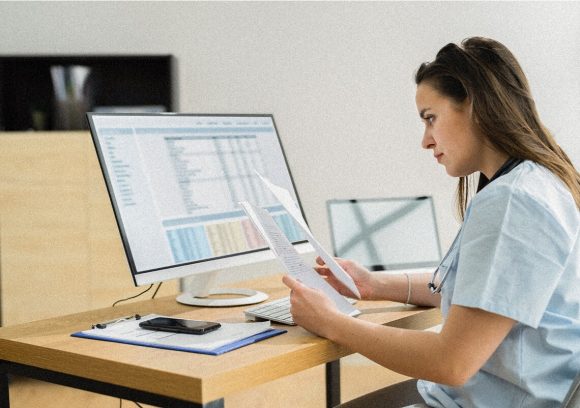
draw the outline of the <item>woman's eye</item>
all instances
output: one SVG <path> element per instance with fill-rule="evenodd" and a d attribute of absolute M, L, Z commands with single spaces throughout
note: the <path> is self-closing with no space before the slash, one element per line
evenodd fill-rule
<path fill-rule="evenodd" d="M 432 116 L 426 116 L 425 115 L 424 120 L 427 125 L 432 125 L 433 121 L 434 121 L 434 117 Z"/>

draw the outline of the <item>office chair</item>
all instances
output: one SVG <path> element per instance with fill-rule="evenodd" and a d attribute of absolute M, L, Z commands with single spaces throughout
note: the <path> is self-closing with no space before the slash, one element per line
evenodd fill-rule
<path fill-rule="evenodd" d="M 578 374 L 573 382 L 563 403 L 562 404 L 561 408 L 580 408 L 580 372 Z"/>
<path fill-rule="evenodd" d="M 409 403 L 417 403 L 416 380 L 408 380 L 404 382 L 372 392 L 345 403 L 335 408 L 354 408 L 388 406 L 403 406 L 400 402 Z M 560 408 L 580 408 L 580 372 L 573 382 Z M 392 404 L 392 398 L 395 398 L 395 405 Z"/>

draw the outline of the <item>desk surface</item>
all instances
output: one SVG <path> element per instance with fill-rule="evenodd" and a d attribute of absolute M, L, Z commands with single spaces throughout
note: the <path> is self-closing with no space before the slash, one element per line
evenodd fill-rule
<path fill-rule="evenodd" d="M 244 322 L 243 310 L 249 306 L 230 308 L 203 308 L 181 305 L 171 296 L 24 324 L 15 326 L 0 328 L 0 359 L 33 366 L 193 402 L 206 403 L 236 392 L 352 354 L 349 350 L 309 333 L 300 327 L 278 326 L 288 330 L 288 333 L 218 356 L 213 356 L 165 350 L 70 337 L 71 333 L 89 328 L 91 324 L 137 313 L 142 315 L 153 313 L 203 320 L 214 320 L 222 322 Z M 424 329 L 440 322 L 439 310 L 403 306 L 399 303 L 359 301 L 356 307 L 363 312 L 359 319 L 411 329 Z M 265 291 L 273 299 L 287 295 L 287 289 L 281 285 L 280 276 L 271 276 L 239 285 Z"/>

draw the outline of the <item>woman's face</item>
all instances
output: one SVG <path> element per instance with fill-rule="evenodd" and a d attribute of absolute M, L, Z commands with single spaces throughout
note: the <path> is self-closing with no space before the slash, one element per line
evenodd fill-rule
<path fill-rule="evenodd" d="M 459 105 L 451 99 L 444 96 L 427 83 L 422 83 L 417 86 L 416 103 L 420 116 L 426 126 L 422 141 L 423 148 L 432 150 L 435 158 L 440 164 L 444 165 L 448 174 L 455 177 L 466 176 L 480 170 L 487 176 L 491 177 L 494 173 L 494 169 L 486 169 L 486 158 L 489 154 L 488 149 L 484 146 L 483 137 L 479 136 L 471 118 L 468 100 Z M 492 172 L 491 176 L 486 171 Z"/>

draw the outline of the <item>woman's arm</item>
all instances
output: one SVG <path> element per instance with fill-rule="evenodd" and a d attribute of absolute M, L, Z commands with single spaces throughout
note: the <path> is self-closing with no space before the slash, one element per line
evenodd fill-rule
<path fill-rule="evenodd" d="M 440 307 L 441 297 L 439 293 L 433 294 L 428 287 L 432 274 L 431 273 L 399 274 L 375 272 L 376 277 L 375 290 L 371 300 L 388 300 L 422 306 L 427 306 Z"/>
<path fill-rule="evenodd" d="M 360 292 L 362 299 L 369 300 L 389 300 L 403 303 L 405 302 L 421 306 L 433 306 L 438 307 L 440 304 L 440 294 L 432 294 L 427 286 L 430 280 L 431 274 L 400 274 L 376 272 L 370 272 L 365 268 L 353 261 L 339 258 L 335 259 L 341 266 L 352 278 Z M 329 284 L 342 294 L 346 296 L 352 296 L 352 294 L 334 275 L 319 256 L 316 260 L 317 264 L 314 269 L 327 280 Z"/>
<path fill-rule="evenodd" d="M 446 322 L 441 333 L 401 329 L 383 326 L 347 316 L 337 311 L 332 301 L 321 292 L 307 287 L 289 276 L 284 276 L 283 281 L 291 290 L 292 315 L 296 323 L 308 330 L 347 347 L 392 370 L 411 377 L 424 379 L 454 386 L 462 385 L 481 368 L 507 335 L 516 322 L 511 319 L 481 310 L 453 305 L 450 309 Z"/>

